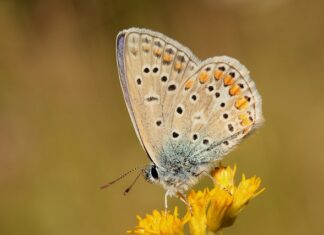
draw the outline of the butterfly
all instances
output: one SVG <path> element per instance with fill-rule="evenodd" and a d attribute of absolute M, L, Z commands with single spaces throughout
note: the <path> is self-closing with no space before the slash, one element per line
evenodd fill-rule
<path fill-rule="evenodd" d="M 262 101 L 254 83 L 249 76 L 249 71 L 235 59 L 227 56 L 219 56 L 200 61 L 190 50 L 174 40 L 160 33 L 146 29 L 130 28 L 120 32 L 117 37 L 117 62 L 120 81 L 126 105 L 138 138 L 151 162 L 142 170 L 144 178 L 149 182 L 161 184 L 166 189 L 165 200 L 167 208 L 167 197 L 177 195 L 185 201 L 183 193 L 196 183 L 204 173 L 208 174 L 237 144 L 259 126 L 262 122 Z"/>

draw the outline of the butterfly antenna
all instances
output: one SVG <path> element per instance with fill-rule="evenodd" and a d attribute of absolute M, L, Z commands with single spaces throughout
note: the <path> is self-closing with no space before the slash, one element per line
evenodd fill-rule
<path fill-rule="evenodd" d="M 127 195 L 132 188 L 135 184 L 142 173 L 141 171 L 136 177 L 129 187 L 127 188 L 126 189 L 123 194 L 124 196 Z"/>
<path fill-rule="evenodd" d="M 139 168 L 137 167 L 134 168 L 123 174 L 121 176 L 114 180 L 110 182 L 106 183 L 106 184 L 101 186 L 100 189 L 104 189 L 108 187 L 122 179 L 129 174 L 137 170 Z"/>

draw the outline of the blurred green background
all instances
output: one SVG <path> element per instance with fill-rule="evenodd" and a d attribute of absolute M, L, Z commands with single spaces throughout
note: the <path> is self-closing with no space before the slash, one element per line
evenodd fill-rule
<path fill-rule="evenodd" d="M 132 26 L 143 27 L 162 32 L 189 47 L 201 59 L 217 55 L 228 55 L 238 59 L 249 68 L 263 99 L 263 107 L 266 123 L 261 129 L 227 157 L 224 163 L 232 165 L 237 162 L 239 174 L 244 172 L 248 176 L 257 175 L 261 177 L 267 190 L 253 201 L 239 217 L 234 226 L 225 230 L 224 234 L 323 234 L 324 189 L 323 184 L 324 160 L 323 150 L 324 114 L 324 79 L 323 75 L 324 57 L 324 1 L 282 0 L 251 0 L 151 1 L 147 0 L 135 1 L 74 0 L 62 1 L 31 0 L 27 1 L 12 0 L 0 2 L 0 229 L 0 235 L 23 234 L 122 234 L 136 224 L 135 214 L 143 215 L 155 209 L 163 209 L 164 192 L 162 188 L 148 184 L 141 179 L 127 197 L 121 194 L 135 177 L 130 176 L 107 190 L 99 190 L 99 186 L 133 167 L 148 162 L 135 134 L 126 109 L 119 83 L 115 58 L 115 38 L 118 31 Z M 177 199 L 171 199 L 171 207 L 179 204 L 183 211 L 183 204 Z M 200 188 L 210 183 L 205 179 L 196 187 Z"/>

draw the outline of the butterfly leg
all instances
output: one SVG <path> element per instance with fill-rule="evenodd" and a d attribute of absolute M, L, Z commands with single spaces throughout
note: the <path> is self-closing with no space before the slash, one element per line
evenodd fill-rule
<path fill-rule="evenodd" d="M 168 201 L 167 203 L 168 199 L 169 191 L 167 190 L 165 194 L 165 215 L 167 213 L 168 209 Z"/>
<path fill-rule="evenodd" d="M 177 192 L 177 195 L 182 202 L 189 208 L 191 214 L 193 214 L 192 211 L 192 206 L 191 205 L 187 200 L 185 195 L 179 192 Z"/>

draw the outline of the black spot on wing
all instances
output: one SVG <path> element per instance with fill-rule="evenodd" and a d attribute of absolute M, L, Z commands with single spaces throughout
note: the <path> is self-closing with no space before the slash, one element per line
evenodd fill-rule
<path fill-rule="evenodd" d="M 159 100 L 158 97 L 152 96 L 150 96 L 146 98 L 146 101 L 150 102 L 154 101 L 158 101 Z"/>

